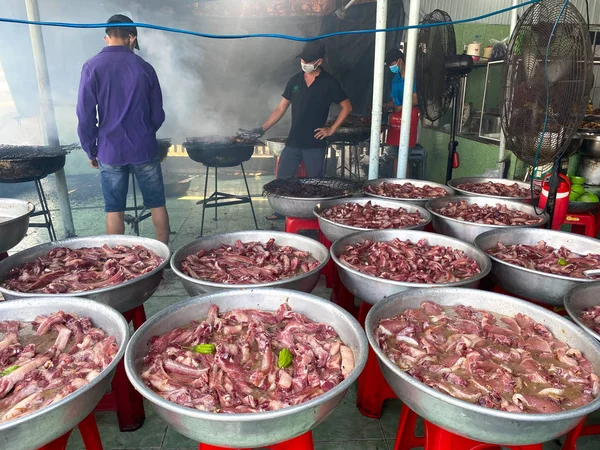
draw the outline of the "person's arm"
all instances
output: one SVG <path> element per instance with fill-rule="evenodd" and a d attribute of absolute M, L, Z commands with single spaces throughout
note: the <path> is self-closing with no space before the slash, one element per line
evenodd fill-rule
<path fill-rule="evenodd" d="M 158 78 L 156 72 L 150 65 L 152 80 L 152 85 L 150 93 L 151 122 L 155 132 L 157 132 L 160 128 L 164 122 L 165 118 L 165 113 L 163 107 L 163 103 L 162 92 Z"/>
<path fill-rule="evenodd" d="M 76 107 L 76 112 L 78 119 L 78 125 L 77 130 L 81 145 L 90 160 L 93 167 L 97 167 L 95 163 L 97 154 L 97 140 L 98 134 L 97 113 L 97 93 L 96 82 L 92 73 L 87 65 L 83 65 L 78 94 L 78 101 Z"/>
<path fill-rule="evenodd" d="M 341 110 L 338 116 L 335 121 L 330 127 L 318 128 L 315 131 L 315 138 L 321 140 L 334 134 L 339 128 L 346 120 L 352 111 L 352 106 L 350 100 L 346 99 L 339 103 Z"/>
<path fill-rule="evenodd" d="M 283 97 L 278 105 L 273 111 L 267 120 L 262 126 L 263 132 L 267 131 L 280 121 L 284 116 L 291 103 L 289 100 Z"/>

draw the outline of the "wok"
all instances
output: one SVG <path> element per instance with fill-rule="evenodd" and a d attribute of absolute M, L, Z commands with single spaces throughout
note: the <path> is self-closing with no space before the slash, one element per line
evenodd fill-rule
<path fill-rule="evenodd" d="M 52 294 L 28 293 L 12 291 L 0 286 L 0 292 L 6 300 L 14 300 L 22 298 L 65 298 L 84 297 L 110 306 L 123 313 L 143 304 L 157 289 L 162 279 L 165 266 L 168 264 L 170 252 L 167 246 L 156 240 L 142 237 L 121 235 L 108 235 L 102 236 L 74 238 L 42 244 L 17 253 L 0 262 L 0 283 L 11 270 L 48 253 L 54 248 L 65 247 L 74 249 L 86 247 L 100 247 L 106 244 L 110 246 L 119 245 L 140 245 L 155 253 L 164 260 L 157 268 L 141 276 L 116 285 L 88 291 L 63 294 Z"/>
<path fill-rule="evenodd" d="M 183 145 L 186 149 L 189 157 L 193 160 L 209 167 L 231 167 L 239 165 L 253 157 L 255 142 L 234 142 L 233 138 L 215 137 L 205 137 L 203 138 L 188 138 Z"/>
<path fill-rule="evenodd" d="M 35 211 L 35 207 L 31 202 L 27 202 L 15 199 L 8 199 L 0 198 L 0 253 L 4 253 L 17 245 L 26 235 L 29 225 L 30 216 Z"/>
<path fill-rule="evenodd" d="M 564 301 L 564 306 L 569 315 L 574 322 L 600 342 L 600 333 L 593 330 L 584 324 L 580 318 L 585 309 L 600 305 L 600 281 L 595 281 L 593 282 L 579 285 L 570 290 L 565 294 Z"/>
<path fill-rule="evenodd" d="M 423 301 L 428 300 L 443 306 L 463 305 L 513 317 L 517 312 L 527 315 L 548 328 L 553 335 L 569 345 L 581 351 L 592 364 L 596 373 L 600 373 L 600 344 L 573 323 L 544 308 L 522 300 L 500 294 L 476 290 L 444 288 L 442 289 L 414 290 L 405 292 L 383 300 L 372 308 L 366 318 L 365 330 L 371 346 L 375 352 L 385 379 L 398 397 L 418 415 L 444 429 L 473 440 L 502 445 L 524 445 L 546 442 L 558 438 L 571 430 L 587 415 L 600 407 L 600 397 L 582 407 L 558 413 L 543 414 L 512 413 L 487 408 L 457 399 L 427 386 L 404 372 L 386 357 L 379 346 L 373 332 L 380 320 L 394 316 L 406 309 L 418 307 Z"/>
<path fill-rule="evenodd" d="M 535 208 L 529 204 L 484 196 L 479 197 L 473 196 L 456 196 L 430 200 L 426 205 L 427 210 L 432 214 L 432 223 L 436 232 L 462 240 L 469 243 L 473 243 L 476 237 L 480 234 L 490 230 L 507 228 L 510 229 L 533 228 L 543 227 L 549 220 L 549 216 L 546 212 L 541 216 L 542 222 L 532 225 L 522 225 L 516 226 L 485 224 L 470 222 L 445 216 L 435 211 L 440 208 L 446 207 L 449 203 L 455 203 L 464 201 L 469 205 L 489 206 L 504 205 L 509 209 L 525 212 L 535 217 L 539 217 Z"/>
<path fill-rule="evenodd" d="M 412 203 L 397 201 L 391 199 L 387 200 L 383 200 L 372 198 L 344 198 L 325 201 L 315 206 L 313 213 L 317 218 L 319 222 L 319 227 L 321 231 L 330 242 L 333 242 L 340 238 L 356 232 L 369 230 L 370 229 L 341 224 L 323 217 L 322 213 L 336 205 L 343 205 L 349 203 L 358 204 L 363 206 L 369 202 L 375 206 L 398 209 L 403 208 L 409 213 L 413 213 L 418 212 L 426 221 L 421 224 L 414 226 L 402 228 L 403 229 L 408 229 L 423 230 L 426 225 L 431 221 L 431 215 L 427 210 Z"/>
<path fill-rule="evenodd" d="M 464 196 L 491 197 L 490 198 L 507 200 L 512 201 L 531 201 L 531 196 L 529 195 L 525 197 L 508 197 L 488 195 L 471 192 L 466 190 L 457 188 L 458 185 L 465 183 L 483 183 L 492 182 L 500 184 L 511 185 L 516 184 L 521 188 L 527 189 L 529 191 L 531 187 L 529 183 L 516 180 L 512 180 L 501 178 L 479 177 L 468 177 L 466 178 L 459 178 L 448 181 L 448 185 L 461 195 Z M 534 197 L 538 198 L 539 194 Z"/>
<path fill-rule="evenodd" d="M 384 298 L 406 290 L 439 287 L 461 287 L 478 288 L 480 281 L 491 271 L 491 263 L 488 257 L 483 252 L 472 245 L 443 235 L 414 230 L 376 230 L 351 234 L 338 240 L 333 243 L 330 250 L 332 258 L 338 267 L 341 280 L 346 288 L 356 296 L 367 303 L 374 304 Z M 415 243 L 421 239 L 425 239 L 429 245 L 441 245 L 450 247 L 454 249 L 461 250 L 469 257 L 474 259 L 478 263 L 481 273 L 471 278 L 456 282 L 440 284 L 431 284 L 404 282 L 385 279 L 365 274 L 356 270 L 341 262 L 339 257 L 345 250 L 346 246 L 369 240 L 374 241 L 390 241 L 396 238 L 403 240 L 409 240 Z"/>
<path fill-rule="evenodd" d="M 564 296 L 572 287 L 593 281 L 589 279 L 582 279 L 536 271 L 515 265 L 501 260 L 488 254 L 492 262 L 491 276 L 499 286 L 511 293 L 527 299 L 551 305 L 562 306 Z M 498 242 L 508 245 L 519 244 L 535 245 L 540 241 L 544 241 L 549 245 L 555 248 L 563 246 L 576 253 L 584 254 L 593 253 L 600 253 L 600 241 L 595 239 L 575 234 L 551 230 L 530 228 L 514 229 L 505 228 L 486 232 L 480 235 L 475 240 L 475 245 L 485 252 L 489 249 L 496 247 Z"/>
<path fill-rule="evenodd" d="M 31 321 L 39 314 L 48 314 L 61 310 L 90 318 L 94 325 L 101 328 L 108 334 L 114 336 L 119 346 L 119 350 L 112 362 L 93 380 L 81 388 L 57 402 L 25 416 L 0 424 L 0 449 L 29 450 L 41 447 L 61 436 L 72 429 L 88 415 L 92 412 L 109 388 L 117 364 L 123 356 L 128 338 L 128 326 L 123 316 L 112 308 L 88 299 L 56 296 L 52 298 L 29 298 L 16 301 L 0 303 L 0 321 L 11 320 Z"/>
<path fill-rule="evenodd" d="M 423 180 L 390 178 L 382 178 L 368 181 L 363 185 L 363 191 L 366 196 L 384 199 L 393 199 L 401 201 L 413 203 L 424 207 L 427 202 L 433 198 L 397 198 L 377 195 L 371 193 L 366 190 L 368 186 L 375 188 L 383 182 L 391 184 L 400 184 L 411 183 L 417 187 L 421 187 L 427 185 L 438 188 L 442 188 L 446 191 L 448 196 L 454 195 L 454 190 L 450 187 L 440 184 Z"/>
<path fill-rule="evenodd" d="M 241 231 L 200 238 L 184 246 L 174 253 L 171 259 L 170 264 L 173 271 L 180 279 L 187 293 L 191 296 L 228 290 L 249 289 L 272 287 L 291 289 L 304 292 L 311 292 L 318 282 L 322 270 L 329 261 L 329 252 L 323 245 L 313 239 L 296 234 L 274 231 Z M 302 251 L 307 251 L 320 262 L 319 266 L 312 270 L 303 274 L 273 282 L 257 284 L 231 284 L 217 283 L 198 279 L 188 276 L 180 270 L 181 262 L 188 256 L 203 250 L 208 250 L 216 248 L 223 244 L 235 244 L 238 239 L 244 242 L 259 241 L 263 243 L 274 237 L 276 245 L 288 245 Z"/>
<path fill-rule="evenodd" d="M 234 293 L 223 292 L 187 299 L 163 310 L 146 321 L 132 337 L 125 354 L 125 368 L 130 381 L 138 392 L 151 402 L 159 416 L 180 433 L 189 438 L 202 443 L 229 448 L 255 448 L 266 447 L 298 436 L 312 429 L 324 421 L 342 400 L 346 392 L 366 365 L 368 345 L 362 329 L 356 320 L 348 313 L 333 303 L 311 295 L 291 290 L 275 289 L 250 289 Z M 151 391 L 140 378 L 143 362 L 153 336 L 160 335 L 187 324 L 192 320 L 206 317 L 210 305 L 218 305 L 222 312 L 241 307 L 256 308 L 269 311 L 275 311 L 283 302 L 289 303 L 293 310 L 306 315 L 309 319 L 332 326 L 346 345 L 353 350 L 355 361 L 355 368 L 344 381 L 326 393 L 308 402 L 275 411 L 246 414 L 222 414 L 205 412 L 181 406 L 166 400 Z"/>

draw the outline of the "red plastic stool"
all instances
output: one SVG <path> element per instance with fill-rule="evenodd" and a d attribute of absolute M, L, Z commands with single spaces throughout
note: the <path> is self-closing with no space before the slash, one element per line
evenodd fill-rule
<path fill-rule="evenodd" d="M 568 433 L 562 448 L 562 450 L 577 450 L 576 443 L 578 438 L 583 436 L 596 435 L 600 435 L 600 424 L 589 425 L 585 426 L 585 418 L 580 424 Z"/>
<path fill-rule="evenodd" d="M 125 432 L 134 431 L 142 427 L 145 419 L 145 415 L 143 403 L 143 397 L 133 388 L 126 375 L 123 359 L 117 365 L 114 377 L 112 381 L 112 389 L 104 396 L 95 410 L 98 411 L 112 411 L 117 413 L 119 427 L 121 432 Z M 133 323 L 134 331 L 138 329 L 146 320 L 143 304 L 123 314 L 126 320 Z"/>
<path fill-rule="evenodd" d="M 417 436 L 415 434 L 418 415 L 411 410 L 410 408 L 403 404 L 402 406 L 396 439 L 393 450 L 410 450 L 414 448 L 425 446 L 425 436 Z"/>
<path fill-rule="evenodd" d="M 98 429 L 93 413 L 91 413 L 77 425 L 83 440 L 84 446 L 86 450 L 103 450 L 103 448 Z M 55 440 L 39 448 L 38 450 L 65 450 L 67 447 L 68 440 L 72 430 Z"/>
<path fill-rule="evenodd" d="M 568 316 L 568 314 L 564 308 L 565 307 L 549 305 L 541 303 L 521 297 L 511 293 L 505 290 L 501 287 L 497 285 L 495 285 L 492 292 L 500 293 L 506 295 L 512 296 L 529 302 L 535 304 L 562 316 Z"/>
<path fill-rule="evenodd" d="M 597 221 L 595 215 L 589 212 L 585 213 L 575 214 L 568 213 L 563 224 L 572 226 L 572 232 L 577 234 L 581 234 L 590 237 L 596 238 L 598 234 L 600 225 L 600 220 Z"/>
<path fill-rule="evenodd" d="M 314 450 L 313 438 L 312 437 L 312 432 L 309 431 L 297 437 L 281 443 L 272 445 L 267 448 L 273 450 Z M 228 450 L 222 447 L 214 446 L 200 443 L 198 449 L 199 450 Z M 249 449 L 235 449 L 238 450 L 251 450 Z"/>
<path fill-rule="evenodd" d="M 304 161 L 301 161 L 300 165 L 296 173 L 296 177 L 298 178 L 302 178 L 307 177 L 306 167 L 305 169 Z M 278 168 L 280 157 L 276 158 L 275 176 L 277 179 L 278 169 Z"/>
<path fill-rule="evenodd" d="M 424 421 L 425 429 L 425 450 L 501 450 L 505 448 L 512 450 L 543 450 L 542 444 L 524 445 L 513 445 L 515 446 L 505 445 L 489 444 L 476 441 L 460 436 L 439 427 L 427 421 Z"/>
<path fill-rule="evenodd" d="M 386 381 L 379 367 L 375 353 L 369 348 L 368 358 L 365 368 L 358 378 L 358 384 L 357 407 L 364 416 L 371 418 L 380 418 L 384 401 L 388 399 L 398 398 Z M 360 306 L 358 318 L 359 323 L 364 327 L 366 315 L 373 306 L 363 301 Z"/>

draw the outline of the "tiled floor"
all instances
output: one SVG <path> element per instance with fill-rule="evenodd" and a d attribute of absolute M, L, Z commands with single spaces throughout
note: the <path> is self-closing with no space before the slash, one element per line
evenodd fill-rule
<path fill-rule="evenodd" d="M 393 450 L 400 409 L 400 400 L 386 402 L 381 420 L 365 418 L 355 407 L 357 386 L 353 386 L 343 401 L 328 419 L 314 430 L 315 450 Z M 140 430 L 130 433 L 119 432 L 115 413 L 95 413 L 105 449 L 173 449 L 188 450 L 197 449 L 197 443 L 190 440 L 179 434 L 156 415 L 151 406 L 146 404 L 146 421 Z M 99 183 L 96 177 L 69 178 L 75 225 L 79 236 L 102 234 L 104 227 L 104 218 Z M 200 228 L 201 208 L 195 204 L 201 194 L 203 177 L 195 179 L 185 198 L 167 200 L 173 233 L 170 248 L 175 250 L 198 237 Z M 208 214 L 205 226 L 205 235 L 253 228 L 249 205 L 240 205 L 219 210 L 219 222 L 212 221 L 212 211 Z M 147 317 L 188 296 L 172 272 L 167 271 L 165 280 L 157 292 L 145 305 Z M 283 222 L 268 222 L 264 217 L 271 212 L 267 202 L 263 197 L 255 197 L 254 202 L 261 229 L 283 229 Z M 17 197 L 35 201 L 33 186 L 0 185 L 0 197 Z M 48 241 L 45 229 L 33 229 L 24 241 L 10 253 Z M 226 180 L 219 178 L 220 190 L 233 193 L 242 191 L 244 183 L 238 178 Z M 579 440 L 578 450 L 600 449 L 600 438 L 586 437 Z M 252 192 L 259 196 L 263 184 L 271 179 L 257 177 L 249 180 Z M 70 439 L 68 449 L 73 450 L 84 449 L 79 432 L 75 430 Z M 56 203 L 52 177 L 44 182 L 52 209 Z M 149 220 L 141 224 L 141 235 L 152 236 L 154 231 Z M 321 283 L 313 293 L 328 298 L 329 292 Z M 58 211 L 53 213 L 59 236 L 63 234 Z M 544 445 L 544 450 L 558 450 L 561 446 L 554 443 Z"/>

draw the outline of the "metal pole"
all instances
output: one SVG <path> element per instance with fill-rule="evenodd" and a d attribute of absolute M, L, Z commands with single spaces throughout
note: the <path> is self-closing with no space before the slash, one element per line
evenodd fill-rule
<path fill-rule="evenodd" d="M 375 42 L 374 74 L 373 87 L 372 119 L 370 140 L 369 169 L 368 177 L 370 180 L 378 178 L 379 166 L 379 158 L 383 97 L 384 67 L 386 35 L 385 33 L 376 33 Z M 377 0 L 376 25 L 376 29 L 384 29 L 387 25 L 387 12 L 388 0 Z"/>
<path fill-rule="evenodd" d="M 407 34 L 407 45 L 405 53 L 405 72 L 404 76 L 405 82 L 404 86 L 402 114 L 398 158 L 397 174 L 397 178 L 406 178 L 409 153 L 409 143 L 412 113 L 412 101 L 416 60 L 418 30 L 415 28 L 410 28 Z M 419 22 L 420 4 L 420 0 L 411 0 L 409 7 L 408 25 L 417 25 Z"/>
<path fill-rule="evenodd" d="M 498 162 L 501 163 L 504 161 L 506 154 L 505 150 L 506 144 L 506 140 L 504 134 L 501 128 L 500 133 L 500 140 L 499 147 Z M 516 27 L 517 23 L 517 9 L 513 9 L 510 13 L 510 27 L 509 36 L 511 36 Z M 516 6 L 519 0 L 512 0 L 511 2 L 512 6 Z"/>
<path fill-rule="evenodd" d="M 42 31 L 40 26 L 29 25 L 30 34 L 37 78 L 40 100 L 42 128 L 46 144 L 53 147 L 60 146 L 51 90 Z M 75 236 L 75 231 L 69 199 L 65 172 L 62 168 L 54 174 L 55 178 L 58 201 L 66 237 L 70 237 Z M 28 20 L 33 21 L 40 21 L 39 9 L 37 0 L 25 0 Z"/>

